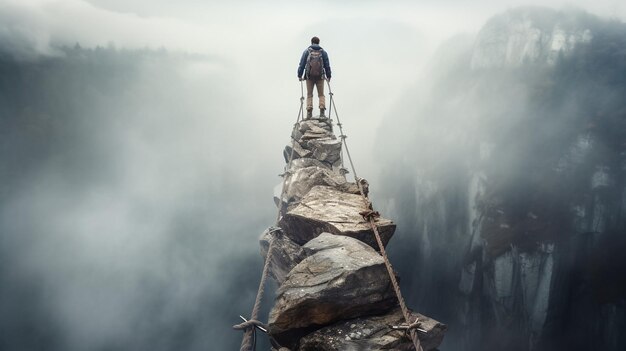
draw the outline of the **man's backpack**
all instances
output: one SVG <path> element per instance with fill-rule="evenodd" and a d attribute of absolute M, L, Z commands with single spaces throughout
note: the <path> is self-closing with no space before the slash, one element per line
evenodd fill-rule
<path fill-rule="evenodd" d="M 324 73 L 322 53 L 323 51 L 322 49 L 318 50 L 314 50 L 310 48 L 307 50 L 309 51 L 307 59 L 306 68 L 306 75 L 307 79 L 318 80 L 316 79 L 321 79 Z"/>

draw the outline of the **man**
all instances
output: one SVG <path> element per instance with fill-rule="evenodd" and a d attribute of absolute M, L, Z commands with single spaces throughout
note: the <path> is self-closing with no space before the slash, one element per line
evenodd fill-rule
<path fill-rule="evenodd" d="M 319 101 L 320 117 L 325 119 L 325 112 L 324 79 L 331 80 L 331 71 L 329 63 L 328 54 L 319 45 L 320 39 L 314 36 L 311 40 L 311 45 L 303 52 L 298 69 L 298 76 L 299 80 L 306 79 L 307 89 L 307 118 L 312 118 L 313 100 L 313 85 L 317 90 Z"/>

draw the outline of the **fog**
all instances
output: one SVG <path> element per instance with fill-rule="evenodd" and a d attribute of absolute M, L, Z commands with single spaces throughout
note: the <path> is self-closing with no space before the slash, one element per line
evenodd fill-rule
<path fill-rule="evenodd" d="M 282 151 L 299 110 L 300 84 L 295 77 L 298 59 L 314 34 L 328 52 L 333 71 L 332 88 L 359 173 L 371 181 L 373 198 L 383 198 L 376 189 L 399 179 L 384 179 L 392 173 L 380 169 L 385 153 L 401 154 L 405 146 L 397 136 L 403 128 L 381 128 L 382 123 L 396 123 L 412 116 L 410 93 L 417 96 L 437 78 L 430 70 L 440 46 L 451 38 L 471 38 L 489 17 L 527 1 L 434 2 L 328 1 L 310 3 L 287 1 L 180 2 L 160 1 L 0 0 L 0 234 L 0 348 L 8 350 L 36 349 L 57 350 L 165 350 L 236 349 L 241 335 L 229 328 L 251 309 L 262 265 L 257 237 L 276 217 L 271 195 L 283 166 Z M 605 17 L 626 19 L 626 5 L 619 1 L 548 1 L 541 4 L 559 8 L 573 5 Z M 387 205 L 391 219 L 402 211 Z"/>

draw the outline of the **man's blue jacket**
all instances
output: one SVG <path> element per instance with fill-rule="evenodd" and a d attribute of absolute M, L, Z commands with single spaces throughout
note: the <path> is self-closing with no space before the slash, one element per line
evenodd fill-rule
<path fill-rule="evenodd" d="M 298 69 L 298 78 L 302 78 L 304 73 L 308 55 L 309 48 L 313 50 L 322 50 L 322 57 L 324 69 L 325 76 L 329 79 L 331 78 L 331 69 L 329 63 L 328 55 L 326 51 L 321 48 L 318 44 L 312 44 L 303 52 Z"/>

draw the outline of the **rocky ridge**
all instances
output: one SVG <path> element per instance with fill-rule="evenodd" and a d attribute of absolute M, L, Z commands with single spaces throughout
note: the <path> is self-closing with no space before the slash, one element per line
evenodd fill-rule
<path fill-rule="evenodd" d="M 398 151 L 389 153 L 389 143 L 379 144 L 377 156 L 388 172 L 382 179 L 395 179 L 385 183 L 377 208 L 397 209 L 399 226 L 414 234 L 399 247 L 417 242 L 417 250 L 399 252 L 416 283 L 411 293 L 456 330 L 446 340 L 456 350 L 626 350 L 626 285 L 622 277 L 626 275 L 626 134 L 624 114 L 626 99 L 626 24 L 579 11 L 524 7 L 512 9 L 489 20 L 476 38 L 459 37 L 441 46 L 432 72 L 437 72 L 426 93 L 415 89 L 397 111 L 409 108 L 429 113 L 391 114 L 379 134 L 397 136 L 401 150 L 422 150 L 409 156 Z M 394 175 L 396 168 L 406 169 L 408 174 Z M 562 49 L 553 43 L 572 43 Z"/>
<path fill-rule="evenodd" d="M 276 300 L 269 317 L 269 334 L 284 347 L 279 351 L 290 350 L 407 350 L 414 349 L 410 340 L 403 331 L 391 328 L 404 323 L 382 256 L 378 252 L 373 233 L 368 223 L 359 213 L 367 209 L 357 185 L 346 180 L 341 161 L 341 140 L 335 137 L 330 119 L 313 118 L 299 122 L 292 132 L 293 144 L 285 147 L 284 154 L 287 164 L 285 174 L 285 191 L 274 199 L 282 211 L 278 227 L 271 227 L 261 235 L 261 254 L 266 257 L 270 241 L 274 240 L 274 249 L 270 259 L 270 274 L 279 284 Z M 413 313 L 421 322 L 419 335 L 424 350 L 435 350 L 442 341 L 447 327 L 433 319 Z M 384 245 L 388 243 L 395 230 L 395 225 L 391 220 L 380 217 L 376 220 Z M 293 152 L 293 161 L 288 163 Z"/>
<path fill-rule="evenodd" d="M 573 10 L 562 12 L 543 8 L 525 7 L 513 11 L 509 11 L 488 21 L 478 35 L 471 60 L 471 68 L 515 67 L 530 63 L 544 62 L 551 65 L 555 64 L 560 55 L 570 55 L 577 46 L 590 43 L 594 35 L 590 28 L 576 26 L 583 14 Z"/>

